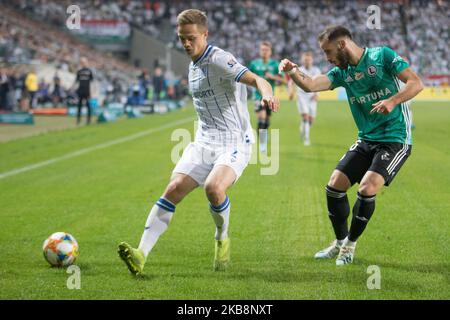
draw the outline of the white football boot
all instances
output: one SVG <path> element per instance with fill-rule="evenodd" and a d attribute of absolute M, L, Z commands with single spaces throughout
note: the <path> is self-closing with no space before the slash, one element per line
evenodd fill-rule
<path fill-rule="evenodd" d="M 355 250 L 355 246 L 351 246 L 343 245 L 340 250 L 338 256 L 336 260 L 336 266 L 342 266 L 346 264 L 351 264 L 353 261 L 354 254 Z"/>
<path fill-rule="evenodd" d="M 330 246 L 316 253 L 314 257 L 317 259 L 331 259 L 337 257 L 341 249 L 341 247 L 337 242 L 337 240 L 334 240 Z"/>

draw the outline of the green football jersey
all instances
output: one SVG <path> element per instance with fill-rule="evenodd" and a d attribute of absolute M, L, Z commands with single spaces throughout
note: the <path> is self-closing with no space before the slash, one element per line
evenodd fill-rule
<path fill-rule="evenodd" d="M 273 75 L 278 75 L 278 70 L 279 62 L 275 60 L 271 59 L 269 59 L 267 63 L 264 63 L 262 59 L 256 59 L 251 61 L 248 67 L 250 71 L 261 77 L 266 79 L 271 85 L 273 90 L 275 90 L 275 86 L 276 82 L 275 80 L 267 79 L 265 78 L 265 74 L 268 72 Z M 258 90 L 254 90 L 254 99 L 257 100 L 261 100 L 261 95 Z"/>
<path fill-rule="evenodd" d="M 392 112 L 386 115 L 379 113 L 370 114 L 373 104 L 381 100 L 387 99 L 400 91 L 400 87 L 404 84 L 397 78 L 397 74 L 409 67 L 408 63 L 404 60 L 394 51 L 387 47 L 376 47 L 374 48 L 365 48 L 364 53 L 359 62 L 356 66 L 349 65 L 345 70 L 336 67 L 330 70 L 327 75 L 331 82 L 333 88 L 341 86 L 345 88 L 350 108 L 358 129 L 358 139 L 362 139 L 379 142 L 395 142 L 412 145 L 411 126 L 412 116 L 407 102 L 396 105 Z"/>

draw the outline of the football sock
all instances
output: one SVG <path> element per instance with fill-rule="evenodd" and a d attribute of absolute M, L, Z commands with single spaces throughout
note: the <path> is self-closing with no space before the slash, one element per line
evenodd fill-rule
<path fill-rule="evenodd" d="M 215 206 L 210 203 L 209 205 L 211 214 L 216 226 L 215 240 L 225 240 L 228 236 L 229 215 L 230 213 L 230 201 L 227 195 L 225 200 L 221 205 Z"/>
<path fill-rule="evenodd" d="M 354 242 L 348 239 L 348 238 L 344 241 L 346 242 L 342 244 L 346 245 L 344 246 L 354 247 L 356 246 L 356 242 Z"/>
<path fill-rule="evenodd" d="M 347 219 L 350 213 L 350 209 L 348 199 L 346 192 L 340 191 L 327 185 L 326 190 L 328 213 L 330 219 L 337 239 L 338 241 L 343 240 L 348 236 L 348 230 Z"/>
<path fill-rule="evenodd" d="M 259 138 L 260 150 L 267 150 L 267 129 L 260 129 L 259 132 Z"/>
<path fill-rule="evenodd" d="M 138 248 L 142 250 L 146 258 L 149 253 L 153 247 L 156 243 L 158 239 L 166 230 L 169 224 L 175 210 L 175 205 L 166 199 L 161 197 L 152 208 L 150 212 L 146 222 L 144 231 Z"/>
<path fill-rule="evenodd" d="M 353 242 L 356 242 L 357 240 L 363 232 L 375 209 L 375 201 L 376 195 L 370 196 L 363 196 L 358 191 L 357 195 L 357 199 L 353 208 L 353 216 L 352 220 L 349 234 L 348 239 Z"/>
<path fill-rule="evenodd" d="M 265 121 L 261 119 L 258 119 L 258 135 L 259 133 L 262 129 L 265 129 Z"/>
<path fill-rule="evenodd" d="M 304 132 L 303 136 L 305 140 L 309 140 L 310 134 L 310 125 L 309 121 L 303 121 L 303 128 Z"/>

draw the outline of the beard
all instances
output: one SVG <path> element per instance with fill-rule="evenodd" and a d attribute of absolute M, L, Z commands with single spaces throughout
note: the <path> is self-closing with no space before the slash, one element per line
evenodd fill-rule
<path fill-rule="evenodd" d="M 343 50 L 338 50 L 338 52 L 336 58 L 338 63 L 337 66 L 341 69 L 347 69 L 349 64 L 349 55 Z"/>

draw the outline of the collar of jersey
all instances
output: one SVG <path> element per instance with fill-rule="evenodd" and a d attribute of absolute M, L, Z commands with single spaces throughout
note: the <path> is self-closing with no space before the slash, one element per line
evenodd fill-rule
<path fill-rule="evenodd" d="M 364 52 L 360 59 L 358 63 L 354 68 L 355 71 L 359 70 L 359 68 L 364 64 L 362 63 L 368 51 L 368 49 L 366 46 L 364 49 Z"/>
<path fill-rule="evenodd" d="M 193 63 L 194 67 L 196 65 L 208 56 L 212 49 L 212 45 L 208 45 L 207 47 L 201 56 L 195 61 Z"/>

